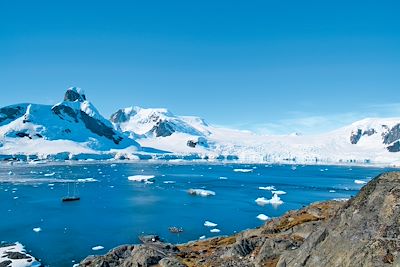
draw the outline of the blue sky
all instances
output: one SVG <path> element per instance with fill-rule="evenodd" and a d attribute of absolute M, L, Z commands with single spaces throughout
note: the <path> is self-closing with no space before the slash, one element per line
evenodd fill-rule
<path fill-rule="evenodd" d="M 149 107 L 166 107 L 176 114 L 202 116 L 210 123 L 269 133 L 287 133 L 295 131 L 306 133 L 326 131 L 367 116 L 400 116 L 400 25 L 398 1 L 233 1 L 56 1 L 0 1 L 0 106 L 21 102 L 52 104 L 60 100 L 65 89 L 71 85 L 84 88 L 88 97 L 104 115 L 108 116 L 119 108 L 134 105 Z"/>

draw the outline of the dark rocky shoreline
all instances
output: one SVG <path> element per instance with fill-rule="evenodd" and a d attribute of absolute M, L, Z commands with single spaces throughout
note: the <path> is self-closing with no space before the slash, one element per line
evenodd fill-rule
<path fill-rule="evenodd" d="M 82 267 L 105 267 L 122 266 L 126 267 L 153 266 L 169 267 L 192 266 L 275 266 L 283 267 L 300 266 L 400 266 L 400 172 L 393 172 L 380 175 L 363 187 L 355 197 L 346 202 L 334 201 L 315 203 L 303 209 L 296 211 L 291 211 L 280 217 L 269 221 L 261 227 L 255 229 L 247 230 L 233 236 L 216 238 L 179 245 L 164 243 L 156 239 L 149 238 L 140 245 L 125 245 L 115 248 L 103 256 L 89 256 L 78 265 Z"/>

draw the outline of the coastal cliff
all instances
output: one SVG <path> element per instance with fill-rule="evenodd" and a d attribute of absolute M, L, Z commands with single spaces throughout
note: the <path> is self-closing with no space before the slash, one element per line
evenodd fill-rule
<path fill-rule="evenodd" d="M 356 196 L 348 201 L 330 201 L 312 204 L 306 208 L 296 211 L 291 211 L 280 217 L 271 220 L 261 227 L 244 231 L 238 234 L 227 237 L 220 237 L 178 245 L 164 243 L 155 238 L 144 238 L 142 245 L 125 245 L 115 248 L 103 256 L 90 256 L 80 263 L 80 267 L 147 266 L 176 267 L 185 266 L 275 266 L 283 267 L 300 266 L 400 266 L 400 172 L 392 172 L 380 175 L 364 186 Z"/>

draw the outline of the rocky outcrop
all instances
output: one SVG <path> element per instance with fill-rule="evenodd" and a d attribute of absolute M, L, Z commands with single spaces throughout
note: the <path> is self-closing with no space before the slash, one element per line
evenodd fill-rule
<path fill-rule="evenodd" d="M 82 102 L 86 100 L 86 97 L 84 93 L 80 88 L 76 87 L 69 87 L 64 96 L 64 101 L 65 101 L 76 102 L 74 101 Z"/>
<path fill-rule="evenodd" d="M 156 125 L 149 131 L 152 133 L 157 137 L 166 137 L 171 135 L 175 132 L 174 125 L 174 124 L 168 121 L 164 120 L 161 120 L 156 123 Z"/>
<path fill-rule="evenodd" d="M 259 228 L 244 231 L 236 235 L 228 237 L 219 237 L 177 246 L 162 243 L 157 239 L 149 239 L 145 244 L 134 246 L 124 246 L 111 251 L 104 256 L 90 257 L 81 262 L 79 266 L 218 266 L 277 266 L 281 267 L 300 266 L 400 266 L 400 172 L 382 174 L 363 187 L 357 196 L 346 202 L 336 201 L 331 201 L 313 204 L 299 211 L 291 211 L 279 218 L 274 219 Z"/>
<path fill-rule="evenodd" d="M 381 266 L 400 265 L 400 230 L 399 226 L 400 214 L 400 173 L 387 173 L 376 178 L 366 185 L 355 198 L 349 200 L 327 224 L 317 229 L 310 236 L 297 250 L 284 253 L 279 261 L 278 266 Z"/>
<path fill-rule="evenodd" d="M 27 104 L 22 104 L 20 105 L 16 105 L 0 108 L 0 125 L 5 124 L 11 121 L 16 119 L 16 118 L 20 117 L 24 114 L 25 114 L 27 108 Z"/>

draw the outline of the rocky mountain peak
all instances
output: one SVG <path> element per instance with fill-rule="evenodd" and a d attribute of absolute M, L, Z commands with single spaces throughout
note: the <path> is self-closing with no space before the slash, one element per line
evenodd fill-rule
<path fill-rule="evenodd" d="M 84 91 L 81 88 L 77 87 L 71 87 L 67 89 L 67 90 L 64 97 L 64 101 L 77 102 L 75 101 L 82 102 L 86 100 L 86 98 Z"/>

